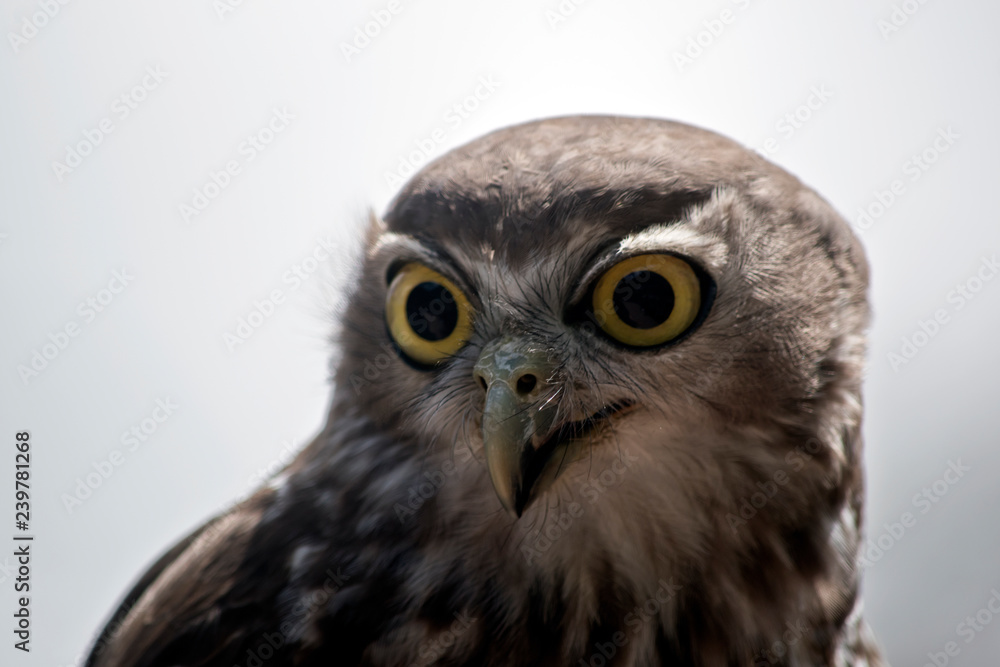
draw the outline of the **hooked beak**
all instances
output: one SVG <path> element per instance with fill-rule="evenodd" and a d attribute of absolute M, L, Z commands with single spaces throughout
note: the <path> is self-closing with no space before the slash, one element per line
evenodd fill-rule
<path fill-rule="evenodd" d="M 473 374 L 486 392 L 485 404 L 482 419 L 482 435 L 487 465 L 492 484 L 503 507 L 513 516 L 520 517 L 533 495 L 533 490 L 551 452 L 542 451 L 545 437 L 550 434 L 555 416 L 555 388 L 552 383 L 555 366 L 548 359 L 544 351 L 533 348 L 524 340 L 504 339 L 486 346 L 474 368 Z"/>
<path fill-rule="evenodd" d="M 631 409 L 635 403 L 626 400 L 608 405 L 581 420 L 555 424 L 560 386 L 556 378 L 556 366 L 544 351 L 521 339 L 504 338 L 486 346 L 473 369 L 473 375 L 486 392 L 482 421 L 482 435 L 486 461 L 492 485 L 504 509 L 513 517 L 520 518 L 527 506 L 555 481 L 568 459 L 576 454 L 575 443 L 590 442 L 586 437 L 607 420 Z"/>

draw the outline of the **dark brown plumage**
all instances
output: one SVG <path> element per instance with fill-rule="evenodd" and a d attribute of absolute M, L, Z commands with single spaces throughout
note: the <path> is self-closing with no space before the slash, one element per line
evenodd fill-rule
<path fill-rule="evenodd" d="M 862 249 L 842 219 L 818 196 L 784 171 L 717 134 L 664 120 L 572 116 L 506 128 L 455 150 L 420 171 L 370 230 L 363 265 L 338 337 L 342 353 L 327 427 L 283 473 L 246 502 L 214 520 L 163 557 L 126 597 L 87 664 L 94 667 L 173 665 L 509 665 L 881 665 L 859 612 L 857 552 L 862 521 L 861 382 L 867 320 L 867 268 Z"/>

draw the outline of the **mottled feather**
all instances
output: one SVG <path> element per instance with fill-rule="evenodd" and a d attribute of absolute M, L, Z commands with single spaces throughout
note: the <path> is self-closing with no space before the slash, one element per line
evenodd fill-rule
<path fill-rule="evenodd" d="M 270 486 L 171 550 L 129 593 L 96 647 L 87 667 L 183 665 L 740 665 L 883 665 L 861 615 L 858 559 L 863 503 L 861 386 L 868 316 L 866 259 L 844 220 L 814 192 L 773 164 L 715 133 L 664 120 L 568 116 L 502 129 L 442 156 L 415 176 L 370 230 L 363 263 L 339 332 L 334 394 L 326 428 Z M 517 518 L 503 511 L 484 462 L 482 427 L 484 396 L 474 374 L 475 363 L 493 341 L 511 338 L 554 361 L 545 402 L 560 424 L 580 423 L 588 435 L 559 461 L 557 478 Z M 712 308 L 689 336 L 655 351 L 622 349 L 572 317 L 601 264 L 641 252 L 665 252 L 686 257 L 710 278 Z M 420 262 L 446 273 L 465 292 L 476 314 L 473 332 L 455 356 L 428 371 L 402 359 L 384 323 L 387 278 L 402 262 Z M 585 421 L 609 406 L 624 407 L 613 419 Z"/>

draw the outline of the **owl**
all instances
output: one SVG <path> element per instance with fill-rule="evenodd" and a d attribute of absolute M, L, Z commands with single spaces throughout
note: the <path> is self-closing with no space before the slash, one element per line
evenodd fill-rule
<path fill-rule="evenodd" d="M 206 524 L 163 555 L 128 592 L 96 641 L 87 664 L 93 667 L 318 665 L 855 666 L 884 664 L 861 613 L 859 561 L 863 506 L 861 385 L 868 318 L 867 265 L 862 248 L 844 220 L 813 190 L 750 150 L 709 131 L 666 120 L 597 116 L 546 119 L 496 131 L 432 161 L 406 184 L 382 217 L 372 216 L 359 269 L 335 339 L 340 352 L 326 427 L 291 464 L 249 498 Z"/>

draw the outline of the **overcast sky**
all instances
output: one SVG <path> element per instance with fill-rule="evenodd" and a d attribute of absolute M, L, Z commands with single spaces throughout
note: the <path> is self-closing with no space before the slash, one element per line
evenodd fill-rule
<path fill-rule="evenodd" d="M 672 118 L 715 129 L 759 150 L 818 190 L 856 226 L 870 255 L 874 314 L 866 395 L 869 533 L 875 545 L 864 582 L 869 619 L 895 665 L 921 665 L 955 641 L 954 665 L 988 665 L 1000 654 L 1000 625 L 987 606 L 1000 587 L 998 400 L 1000 305 L 1000 231 L 993 196 L 997 189 L 1000 5 L 983 0 L 805 3 L 789 0 L 692 2 L 523 0 L 500 3 L 379 1 L 348 3 L 215 0 L 169 2 L 6 0 L 0 13 L 0 377 L 0 438 L 10 442 L 0 459 L 1 554 L 12 553 L 14 433 L 31 432 L 32 654 L 15 653 L 8 628 L 15 605 L 11 556 L 0 556 L 0 663 L 51 667 L 76 665 L 116 598 L 158 553 L 288 460 L 320 427 L 328 400 L 329 333 L 352 269 L 367 209 L 382 211 L 406 174 L 450 148 L 506 124 L 557 114 L 596 112 Z"/>

